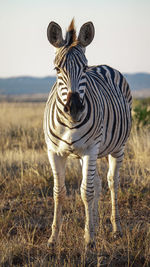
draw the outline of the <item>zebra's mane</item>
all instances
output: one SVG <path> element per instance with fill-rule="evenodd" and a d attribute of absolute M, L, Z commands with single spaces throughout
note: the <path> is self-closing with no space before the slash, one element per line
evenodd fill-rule
<path fill-rule="evenodd" d="M 74 23 L 74 18 L 73 18 L 70 24 L 66 33 L 65 42 L 65 47 L 70 47 L 68 46 L 72 47 L 76 45 L 77 45 L 78 41 L 76 35 L 76 31 Z"/>

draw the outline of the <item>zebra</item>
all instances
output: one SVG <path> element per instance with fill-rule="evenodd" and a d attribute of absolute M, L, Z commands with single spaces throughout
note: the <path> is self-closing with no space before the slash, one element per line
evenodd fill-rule
<path fill-rule="evenodd" d="M 73 156 L 80 160 L 82 168 L 82 180 L 80 189 L 81 197 L 85 207 L 85 233 L 84 237 L 86 247 L 93 247 L 95 244 L 95 235 L 98 224 L 98 204 L 101 188 L 101 180 L 99 176 L 96 163 L 98 158 L 107 157 L 109 165 L 109 168 L 107 176 L 108 184 L 111 194 L 112 211 L 111 216 L 111 221 L 113 228 L 113 232 L 115 236 L 122 235 L 122 231 L 121 227 L 117 201 L 117 197 L 119 178 L 119 170 L 123 160 L 125 144 L 129 136 L 131 128 L 131 112 L 132 98 L 129 86 L 123 75 L 115 69 L 107 65 L 89 66 L 85 53 L 85 48 L 92 42 L 95 32 L 94 26 L 92 22 L 88 22 L 82 25 L 77 37 L 73 18 L 68 28 L 65 38 L 63 38 L 61 27 L 55 22 L 50 22 L 47 29 L 47 36 L 50 43 L 55 49 L 55 57 L 54 62 L 57 79 L 50 92 L 46 105 L 44 115 L 44 127 L 45 139 L 47 146 L 48 156 L 52 170 L 54 179 L 53 198 L 54 196 L 54 214 L 52 226 L 52 233 L 48 241 L 48 246 L 53 247 L 57 244 L 62 221 L 62 208 L 66 197 L 65 176 L 65 168 L 67 158 Z"/>

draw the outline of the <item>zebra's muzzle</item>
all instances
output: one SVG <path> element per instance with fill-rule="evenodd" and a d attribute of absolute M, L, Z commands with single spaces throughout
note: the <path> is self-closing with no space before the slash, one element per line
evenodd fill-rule
<path fill-rule="evenodd" d="M 69 92 L 67 96 L 67 102 L 65 106 L 64 107 L 64 112 L 65 112 L 69 113 L 73 120 L 77 120 L 78 119 L 78 115 L 84 110 L 84 106 L 81 101 L 78 93 L 76 91 L 75 93 Z"/>

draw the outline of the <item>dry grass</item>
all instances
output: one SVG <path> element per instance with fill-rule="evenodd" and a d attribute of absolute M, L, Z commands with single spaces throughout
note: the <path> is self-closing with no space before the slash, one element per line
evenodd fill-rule
<path fill-rule="evenodd" d="M 85 263 L 83 234 L 84 230 L 84 208 L 80 196 L 81 171 L 77 161 L 68 163 L 66 177 L 66 182 L 68 193 L 66 204 L 64 208 L 64 218 L 60 240 L 55 252 L 47 249 L 46 244 L 51 232 L 51 226 L 53 215 L 53 200 L 52 196 L 53 180 L 51 171 L 47 156 L 42 127 L 44 103 L 0 103 L 0 145 L 1 149 L 0 156 L 0 266 L 39 266 L 43 267 L 52 266 L 131 266 L 149 266 L 150 260 L 150 198 L 149 194 L 150 174 L 149 160 L 150 156 L 150 145 L 149 132 L 146 128 L 138 131 L 133 127 L 126 151 L 125 159 L 120 174 L 119 205 L 120 212 L 123 231 L 123 237 L 115 241 L 111 238 L 110 209 L 110 195 L 106 181 L 107 165 L 105 160 L 99 161 L 99 169 L 102 179 L 103 188 L 99 206 L 100 216 L 100 226 L 97 236 L 97 253 L 88 256 Z"/>

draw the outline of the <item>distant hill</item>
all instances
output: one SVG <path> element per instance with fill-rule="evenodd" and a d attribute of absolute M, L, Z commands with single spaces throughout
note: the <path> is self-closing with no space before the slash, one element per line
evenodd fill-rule
<path fill-rule="evenodd" d="M 124 75 L 126 78 L 130 86 L 131 90 L 138 90 L 149 89 L 150 91 L 150 74 L 146 73 L 136 73 L 134 74 L 124 74 Z"/>
<path fill-rule="evenodd" d="M 38 94 L 40 93 L 45 94 L 49 92 L 52 86 L 56 80 L 56 77 L 50 77 L 50 76 L 42 78 L 32 77 L 26 76 L 22 76 L 24 77 L 18 77 L 4 78 L 0 78 L 0 94 L 12 95 L 31 94 Z"/>
<path fill-rule="evenodd" d="M 20 95 L 25 94 L 23 95 L 32 94 L 47 94 L 56 80 L 56 77 L 49 76 L 41 78 L 25 76 L 21 77 L 1 78 L 0 79 L 0 94 L 3 95 Z M 150 92 L 150 74 L 146 73 L 137 73 L 133 74 L 124 74 L 130 86 L 131 90 L 135 91 L 136 92 L 140 91 L 142 94 L 142 91 L 147 90 L 145 91 Z"/>

